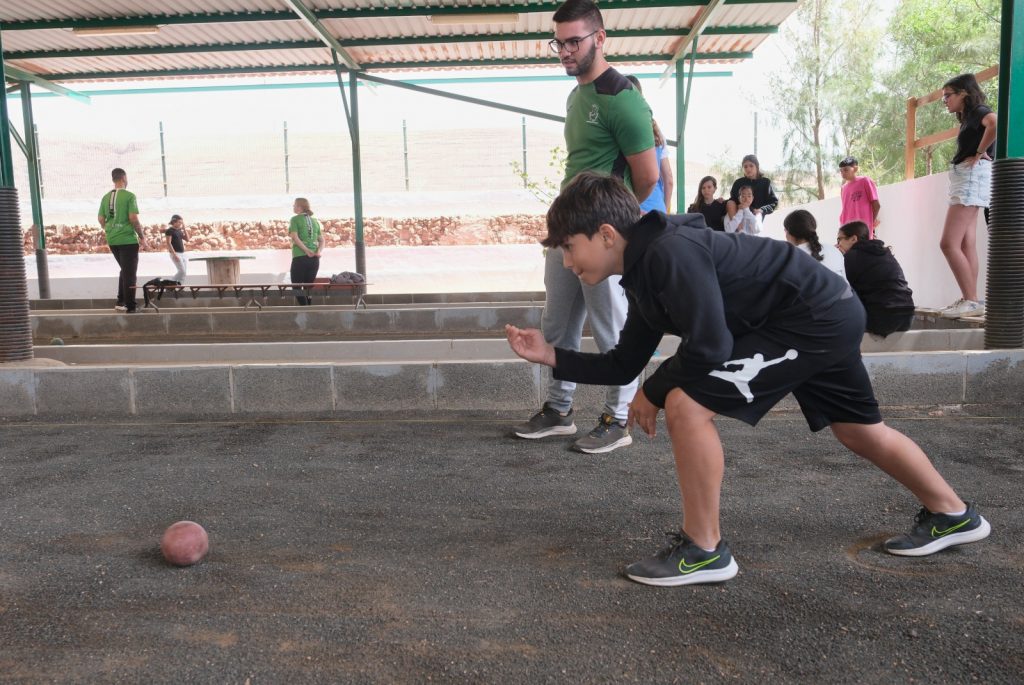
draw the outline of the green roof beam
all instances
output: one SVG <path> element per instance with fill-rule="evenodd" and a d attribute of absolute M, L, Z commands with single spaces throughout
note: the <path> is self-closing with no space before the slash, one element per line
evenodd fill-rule
<path fill-rule="evenodd" d="M 714 13 L 720 5 L 724 4 L 725 0 L 710 0 L 694 21 L 687 36 L 677 47 L 668 66 L 664 72 L 662 81 L 668 78 L 675 70 L 678 62 L 691 51 L 691 65 L 700 57 L 696 57 L 697 43 L 702 32 Z"/>
<path fill-rule="evenodd" d="M 360 65 L 347 52 L 335 36 L 327 30 L 315 14 L 300 0 L 284 0 L 302 20 L 305 24 L 317 34 L 327 47 L 331 48 L 350 70 L 360 70 Z"/>
<path fill-rule="evenodd" d="M 148 46 L 107 48 L 19 51 L 9 52 L 4 55 L 4 60 L 29 60 L 40 59 L 200 53 L 216 52 L 311 49 L 323 47 L 323 42 L 314 40 Z M 366 38 L 345 40 L 343 44 L 346 48 L 425 44 L 543 40 L 551 39 L 551 32 L 531 32 L 527 33 L 510 33 L 443 35 L 389 38 Z M 608 37 L 615 38 L 687 36 L 689 30 L 685 29 L 668 29 L 608 30 Z M 703 35 L 741 35 L 778 33 L 778 26 L 721 26 L 704 29 Z"/>
<path fill-rule="evenodd" d="M 86 104 L 90 104 L 90 97 L 56 84 L 51 81 L 38 76 L 34 74 L 8 64 L 4 64 L 4 71 L 7 78 L 12 80 L 31 83 L 39 87 L 57 94 L 68 97 L 73 100 Z"/>
<path fill-rule="evenodd" d="M 262 12 L 238 12 L 140 15 L 92 19 L 70 18 L 44 19 L 0 22 L 0 30 L 4 31 L 101 27 L 141 26 L 262 21 L 282 21 L 299 19 L 293 12 L 279 11 Z M 425 6 L 398 7 L 386 6 L 345 9 L 324 9 L 313 12 L 318 19 L 350 19 L 382 17 L 496 13 L 532 13 L 555 12 L 563 2 L 547 1 L 546 2 L 493 5 Z M 623 9 L 647 9 L 702 6 L 708 3 L 703 0 L 604 0 L 600 3 L 601 11 Z M 796 4 L 796 0 L 725 0 L 725 4 Z"/>
<path fill-rule="evenodd" d="M 332 82 L 308 81 L 296 83 L 289 82 L 273 83 L 255 82 L 251 84 L 192 86 L 178 86 L 84 90 L 79 92 L 92 97 L 130 95 L 229 92 L 337 88 L 337 84 Z M 518 83 L 565 82 L 565 75 L 535 75 L 533 76 L 507 76 L 404 79 L 400 82 L 418 85 L 444 85 Z M 705 71 L 695 73 L 693 78 L 728 78 L 733 76 L 733 71 Z M 661 74 L 635 74 L 639 79 L 659 79 Z M 33 99 L 59 96 L 52 93 L 41 93 L 33 95 Z M 19 86 L 14 86 L 13 98 L 20 98 Z"/>
<path fill-rule="evenodd" d="M 118 80 L 146 78 L 221 75 L 237 75 L 312 72 L 332 72 L 336 69 L 330 63 L 271 66 L 191 68 L 162 70 L 143 70 L 100 72 L 82 72 L 50 74 L 49 78 L 55 81 L 67 81 L 97 79 Z M 397 63 L 363 64 L 362 69 L 396 70 L 411 69 L 474 67 L 538 66 L 557 66 L 552 58 L 530 58 L 526 59 L 502 59 L 450 61 L 413 61 Z M 671 54 L 611 55 L 605 58 L 612 63 L 638 64 L 668 61 Z M 697 60 L 739 60 L 752 58 L 753 52 L 734 51 L 730 52 L 697 53 Z"/>

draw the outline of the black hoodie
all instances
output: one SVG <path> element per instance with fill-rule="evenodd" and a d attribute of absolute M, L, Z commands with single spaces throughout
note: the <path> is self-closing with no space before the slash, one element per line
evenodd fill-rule
<path fill-rule="evenodd" d="M 766 326 L 785 326 L 788 318 L 805 320 L 851 293 L 846 281 L 788 242 L 739 234 L 728 234 L 707 229 L 702 214 L 668 215 L 654 211 L 644 216 L 637 224 L 621 231 L 627 242 L 621 285 L 625 289 L 629 305 L 627 319 L 615 348 L 605 354 L 583 353 L 556 348 L 556 366 L 552 373 L 557 379 L 607 385 L 623 385 L 636 377 L 653 355 L 664 333 L 678 335 L 682 340 L 674 356 L 661 365 L 642 386 L 647 397 L 655 406 L 663 406 L 667 393 L 730 360 L 735 338 Z"/>
<path fill-rule="evenodd" d="M 909 287 L 902 270 L 891 251 L 880 239 L 857 241 L 844 256 L 844 260 L 847 279 L 868 312 L 881 309 L 914 309 L 912 291 Z"/>

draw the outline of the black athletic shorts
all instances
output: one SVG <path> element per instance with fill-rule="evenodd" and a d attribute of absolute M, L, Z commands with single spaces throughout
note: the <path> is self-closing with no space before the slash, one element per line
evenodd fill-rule
<path fill-rule="evenodd" d="M 857 296 L 849 296 L 838 301 L 826 310 L 817 312 L 806 311 L 771 319 L 758 329 L 735 339 L 731 360 L 702 377 L 680 387 L 690 397 L 711 411 L 755 425 L 766 413 L 789 393 L 794 395 L 812 431 L 818 431 L 834 423 L 872 424 L 882 422 L 869 377 L 861 359 L 860 346 L 865 328 L 865 312 Z"/>

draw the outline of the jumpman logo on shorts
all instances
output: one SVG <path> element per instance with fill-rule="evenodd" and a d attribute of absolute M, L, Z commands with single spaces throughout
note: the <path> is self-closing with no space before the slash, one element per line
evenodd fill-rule
<path fill-rule="evenodd" d="M 790 348 L 783 356 L 776 359 L 766 361 L 761 353 L 757 353 L 751 358 L 728 361 L 723 363 L 723 367 L 737 366 L 741 367 L 738 371 L 715 370 L 708 374 L 733 383 L 746 399 L 747 403 L 752 403 L 754 398 L 748 383 L 755 378 L 764 368 L 778 364 L 786 360 L 793 360 L 797 358 L 798 354 L 796 350 Z"/>

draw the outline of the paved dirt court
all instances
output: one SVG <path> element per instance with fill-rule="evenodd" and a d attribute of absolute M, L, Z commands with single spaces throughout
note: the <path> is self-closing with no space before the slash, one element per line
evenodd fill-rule
<path fill-rule="evenodd" d="M 0 425 L 0 682 L 166 682 L 170 683 L 593 682 L 1019 683 L 1024 667 L 1021 486 L 1024 425 L 1020 419 L 975 417 L 909 418 L 891 422 L 918 439 L 963 496 L 977 500 L 994 529 L 989 540 L 922 559 L 897 558 L 878 551 L 878 541 L 908 527 L 917 508 L 911 497 L 870 466 L 845 452 L 827 432 L 810 435 L 800 417 L 773 414 L 755 430 L 731 421 L 720 422 L 727 453 L 722 525 L 740 566 L 740 576 L 724 585 L 667 589 L 638 586 L 619 575 L 623 565 L 654 552 L 679 520 L 678 496 L 665 435 L 606 456 L 567 452 L 568 440 L 512 440 L 507 428 L 523 416 L 431 416 L 405 420 L 386 415 L 364 420 L 214 424 Z M 210 532 L 211 552 L 201 565 L 184 569 L 168 567 L 156 550 L 162 529 L 179 518 L 199 521 Z"/>

